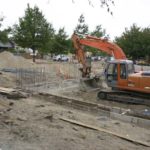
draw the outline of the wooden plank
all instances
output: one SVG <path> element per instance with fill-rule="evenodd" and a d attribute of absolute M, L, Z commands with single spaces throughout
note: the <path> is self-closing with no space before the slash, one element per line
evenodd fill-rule
<path fill-rule="evenodd" d="M 8 88 L 0 87 L 0 92 L 7 93 L 11 93 L 17 91 L 12 88 Z"/>
<path fill-rule="evenodd" d="M 150 143 L 149 143 L 142 141 L 137 140 L 127 137 L 124 136 L 115 132 L 110 131 L 102 128 L 93 126 L 91 125 L 85 124 L 81 122 L 73 120 L 66 118 L 62 118 L 61 116 L 60 120 L 62 120 L 68 122 L 72 124 L 77 124 L 75 125 L 81 126 L 85 128 L 86 128 L 99 131 L 114 135 L 115 136 L 116 136 L 125 140 L 135 143 L 148 147 L 150 147 Z"/>
<path fill-rule="evenodd" d="M 17 99 L 20 98 L 27 98 L 28 96 L 28 94 L 20 91 L 18 90 L 16 90 L 12 88 L 8 88 L 0 87 L 0 93 L 7 96 L 7 98 Z"/>

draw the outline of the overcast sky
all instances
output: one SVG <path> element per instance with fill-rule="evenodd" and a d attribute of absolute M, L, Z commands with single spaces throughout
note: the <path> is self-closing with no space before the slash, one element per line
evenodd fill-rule
<path fill-rule="evenodd" d="M 85 20 L 88 25 L 90 30 L 94 30 L 95 26 L 98 25 L 102 25 L 103 28 L 106 29 L 107 34 L 109 34 L 112 40 L 116 36 L 120 36 L 123 31 L 124 31 L 125 27 L 129 27 L 134 23 L 141 27 L 150 27 L 150 0 L 114 0 L 115 2 L 115 6 L 111 6 L 111 8 L 113 12 L 113 16 L 110 15 L 105 8 L 101 8 L 100 5 L 99 0 L 92 0 L 93 2 L 94 7 L 91 7 L 88 2 L 88 0 L 73 0 L 76 2 L 72 4 L 72 0 L 0 0 L 0 15 L 5 17 L 4 21 L 3 22 L 3 28 L 8 27 L 6 26 L 11 26 L 16 23 L 18 23 L 18 18 L 24 16 L 25 9 L 27 8 L 27 3 L 29 3 L 31 7 L 34 7 L 36 4 L 43 13 L 48 22 L 52 23 L 54 28 L 57 30 L 61 27 L 65 27 L 65 32 L 66 30 L 67 34 L 71 35 L 78 22 L 78 18 L 82 13 L 85 17 Z"/>

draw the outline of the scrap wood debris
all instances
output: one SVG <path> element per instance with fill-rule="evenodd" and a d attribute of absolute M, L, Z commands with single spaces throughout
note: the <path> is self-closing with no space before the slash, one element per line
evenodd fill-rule
<path fill-rule="evenodd" d="M 60 120 L 61 120 L 71 123 L 71 124 L 75 124 L 79 126 L 83 126 L 82 127 L 94 130 L 101 131 L 106 133 L 111 134 L 118 137 L 131 142 L 142 145 L 148 147 L 150 147 L 150 143 L 149 143 L 142 141 L 136 140 L 129 137 L 127 137 L 125 136 L 111 131 L 98 127 L 86 124 L 83 123 L 78 121 L 66 118 L 61 117 Z"/>
<path fill-rule="evenodd" d="M 29 96 L 27 94 L 19 90 L 14 89 L 12 88 L 8 88 L 0 87 L 0 94 L 4 95 L 8 98 L 15 99 L 23 98 L 27 98 Z"/>

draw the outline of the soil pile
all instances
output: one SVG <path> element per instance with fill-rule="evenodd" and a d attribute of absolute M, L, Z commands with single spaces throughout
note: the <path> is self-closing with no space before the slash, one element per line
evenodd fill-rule
<path fill-rule="evenodd" d="M 33 67 L 35 64 L 31 62 L 31 61 L 24 58 L 20 56 L 16 56 L 9 52 L 5 51 L 1 53 L 0 54 L 0 68 L 22 68 Z"/>

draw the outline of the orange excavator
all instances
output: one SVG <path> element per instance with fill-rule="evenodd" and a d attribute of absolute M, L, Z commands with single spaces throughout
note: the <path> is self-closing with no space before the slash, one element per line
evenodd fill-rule
<path fill-rule="evenodd" d="M 73 44 L 76 51 L 76 56 L 78 60 L 82 65 L 82 75 L 83 79 L 86 78 L 90 78 L 90 73 L 92 72 L 87 72 L 86 57 L 85 52 L 83 48 L 85 46 L 89 46 L 97 49 L 100 51 L 106 52 L 108 54 L 114 57 L 115 59 L 111 61 L 108 61 L 104 72 L 105 77 L 108 87 L 111 87 L 112 90 L 104 89 L 106 90 L 102 89 L 98 92 L 98 98 L 102 99 L 115 100 L 129 102 L 135 103 L 146 104 L 150 105 L 150 71 L 145 71 L 135 72 L 133 61 L 127 59 L 126 56 L 123 51 L 119 46 L 114 43 L 111 42 L 104 38 L 104 39 L 91 36 L 85 36 L 81 38 L 80 35 L 78 35 L 74 33 L 72 37 Z"/>

